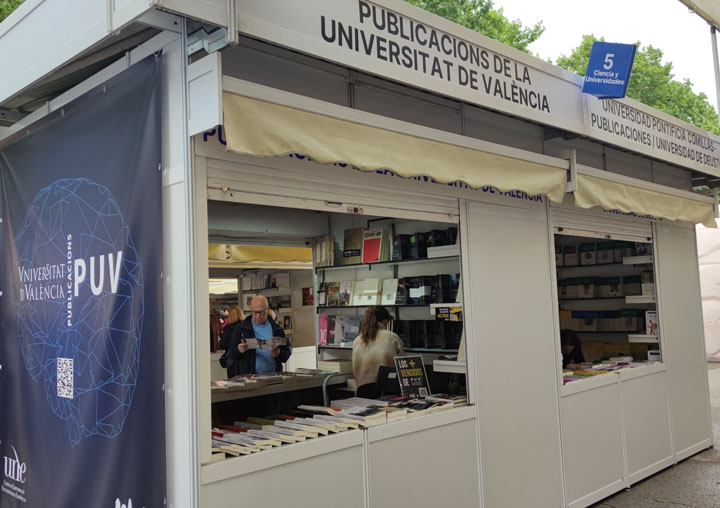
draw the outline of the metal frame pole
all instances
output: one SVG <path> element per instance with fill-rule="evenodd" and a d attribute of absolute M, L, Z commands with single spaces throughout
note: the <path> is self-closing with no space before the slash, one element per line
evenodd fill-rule
<path fill-rule="evenodd" d="M 714 25 L 711 25 L 711 40 L 713 55 L 713 61 L 715 76 L 716 95 L 717 105 L 717 110 L 720 122 L 720 62 L 718 56 L 718 49 L 716 33 L 716 29 Z"/>

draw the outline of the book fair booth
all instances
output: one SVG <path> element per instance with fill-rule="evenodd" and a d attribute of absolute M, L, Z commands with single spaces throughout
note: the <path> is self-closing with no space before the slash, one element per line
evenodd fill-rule
<path fill-rule="evenodd" d="M 137 257 L 127 266 L 108 253 L 109 281 L 145 281 L 145 307 L 133 314 L 138 329 L 133 384 L 115 433 L 87 432 L 58 446 L 58 453 L 84 453 L 90 440 L 101 448 L 143 422 L 165 426 L 158 435 L 136 431 L 156 447 L 150 457 L 132 457 L 163 478 L 150 490 L 151 473 L 120 472 L 120 486 L 94 505 L 185 506 L 416 506 L 482 506 L 586 507 L 712 445 L 712 438 L 694 224 L 715 227 L 720 138 L 630 99 L 604 100 L 581 94 L 582 78 L 397 0 L 143 2 L 88 8 L 86 18 L 46 27 L 59 1 L 27 2 L 0 26 L 0 64 L 18 78 L 0 86 L 0 112 L 52 85 L 58 93 L 30 115 L 7 120 L 0 129 L 0 171 L 33 175 L 31 141 L 51 139 L 52 127 L 76 119 L 78 146 L 56 160 L 97 152 L 98 162 L 113 148 L 90 148 L 94 100 L 121 104 L 105 113 L 114 117 L 136 103 L 159 116 L 129 124 L 127 140 L 140 139 L 136 154 L 151 154 L 148 132 L 156 132 L 161 163 L 130 158 L 122 164 L 152 168 L 152 178 L 115 199 L 131 233 L 155 216 L 161 229 L 129 240 Z M 40 354 L 23 344 L 33 315 L 4 291 L 3 318 L 18 323 L 3 329 L 0 382 L 6 386 L 36 372 L 32 358 L 50 358 L 51 374 L 40 378 L 38 405 L 23 411 L 72 427 L 66 411 L 45 401 L 72 401 L 81 392 L 83 359 L 61 348 Z M 280 372 L 227 378 L 220 341 L 208 334 L 215 311 L 235 306 L 250 316 L 253 296 L 265 296 L 292 352 Z M 372 402 L 355 396 L 351 348 L 366 309 L 378 304 L 390 311 L 389 329 L 401 338 L 406 363 L 382 371 L 377 385 L 384 396 Z M 21 242 L 44 193 L 90 174 L 70 172 L 33 184 L 16 220 L 9 186 L 0 195 L 4 244 L 11 273 L 46 264 Z M 0 494 L 3 506 L 30 506 L 44 487 L 39 462 L 12 422 L 0 428 L 0 451 L 27 465 L 27 480 Z M 94 268 L 106 258 L 70 263 L 75 298 L 103 294 Z M 7 57 L 11 43 L 43 25 L 49 43 L 74 35 L 45 58 L 28 46 Z M 405 399 L 404 371 L 427 377 L 416 398 Z M 117 187 L 105 182 L 101 163 L 95 179 L 116 195 L 128 186 L 119 168 Z M 156 279 L 143 263 L 145 248 L 161 257 Z M 158 199 L 131 200 L 139 188 L 156 190 Z M 145 104 L 124 91 L 135 85 L 138 94 L 156 91 Z M 58 326 L 83 334 L 65 313 Z M 106 469 L 65 473 L 105 478 Z M 120 449 L 107 461 L 127 466 Z M 86 238 L 103 236 L 94 228 L 73 238 Z M 160 347 L 159 354 L 145 354 L 148 342 Z M 83 499 L 70 489 L 63 500 Z M 149 382 L 150 369 L 162 380 Z M 1 393 L 12 404 L 11 389 Z"/>

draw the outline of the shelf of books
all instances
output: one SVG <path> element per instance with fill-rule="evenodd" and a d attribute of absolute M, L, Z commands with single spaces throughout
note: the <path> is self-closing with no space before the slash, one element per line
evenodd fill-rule
<path fill-rule="evenodd" d="M 323 305 L 317 307 L 318 312 L 322 310 L 329 309 L 364 309 L 372 305 L 382 305 L 389 308 L 401 308 L 412 307 L 417 308 L 421 307 L 424 308 L 429 307 L 429 304 L 399 304 L 368 303 L 361 305 Z"/>
<path fill-rule="evenodd" d="M 419 264 L 427 264 L 428 262 L 437 261 L 456 260 L 459 256 L 457 253 L 449 256 L 431 257 L 416 259 L 393 260 L 387 261 L 380 261 L 367 263 L 344 264 L 333 266 L 319 266 L 315 268 L 316 272 L 332 271 L 339 270 L 365 268 L 372 271 L 373 267 L 393 266 Z"/>
<path fill-rule="evenodd" d="M 266 297 L 271 308 L 277 312 L 281 310 L 287 312 L 291 305 L 291 300 L 292 290 L 290 273 L 285 271 L 281 271 L 269 269 L 263 269 L 259 270 L 252 270 L 244 272 L 241 278 L 241 300 L 243 311 L 250 311 L 250 302 L 254 296 L 261 295 Z"/>
<path fill-rule="evenodd" d="M 568 367 L 571 373 L 564 376 L 566 382 L 587 376 L 601 374 L 621 368 L 642 366 L 660 360 L 653 264 L 652 244 L 556 235 L 556 254 L 558 298 L 561 330 L 574 332 L 580 340 L 579 346 L 563 345 L 566 349 L 580 347 L 582 354 L 573 353 Z M 596 270 L 603 265 L 602 272 Z"/>
<path fill-rule="evenodd" d="M 327 357 L 332 348 L 325 346 L 351 345 L 358 334 L 361 317 L 367 307 L 381 305 L 389 309 L 393 315 L 390 328 L 400 336 L 408 350 L 428 352 L 445 352 L 458 350 L 462 327 L 461 312 L 455 312 L 456 322 L 435 319 L 437 307 L 462 307 L 457 303 L 460 281 L 460 264 L 456 227 L 404 234 L 397 231 L 391 236 L 390 229 L 394 229 L 394 225 L 375 229 L 351 228 L 343 231 L 343 243 L 337 250 L 342 263 L 335 264 L 334 237 L 328 236 L 318 239 L 316 245 L 316 271 L 317 288 L 316 311 L 318 315 L 318 349 L 321 359 Z"/>
<path fill-rule="evenodd" d="M 467 405 L 467 397 L 463 395 L 453 395 L 442 393 L 436 393 L 420 399 L 412 399 L 400 396 L 388 396 L 377 399 L 368 399 L 357 397 L 332 400 L 328 406 L 301 404 L 293 409 L 274 414 L 259 416 L 246 416 L 234 421 L 230 424 L 219 424 L 212 428 L 212 442 L 213 462 L 230 458 L 260 453 L 266 450 L 287 446 L 344 432 L 362 430 L 377 426 L 432 414 Z"/>

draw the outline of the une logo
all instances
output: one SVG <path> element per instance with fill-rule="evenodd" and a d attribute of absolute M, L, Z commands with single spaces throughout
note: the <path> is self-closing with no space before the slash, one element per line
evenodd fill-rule
<path fill-rule="evenodd" d="M 13 480 L 21 483 L 25 483 L 26 464 L 20 462 L 17 452 L 14 447 L 11 445 L 15 458 L 4 456 L 4 472 L 5 476 Z"/>

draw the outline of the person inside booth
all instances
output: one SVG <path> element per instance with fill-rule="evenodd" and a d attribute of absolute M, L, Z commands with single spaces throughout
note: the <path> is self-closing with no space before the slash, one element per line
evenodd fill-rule
<path fill-rule="evenodd" d="M 391 318 L 387 308 L 380 306 L 372 306 L 367 308 L 360 324 L 359 334 L 355 339 L 353 343 L 352 359 L 353 373 L 358 387 L 356 393 L 358 397 L 377 398 L 380 394 L 376 386 L 378 371 L 381 366 L 394 367 L 394 357 L 404 354 L 403 342 L 397 334 L 386 329 Z"/>
<path fill-rule="evenodd" d="M 237 325 L 234 330 L 226 361 L 228 378 L 243 374 L 255 373 L 260 374 L 280 372 L 292 353 L 292 345 L 279 324 L 268 315 L 269 306 L 266 296 L 258 295 L 251 300 L 251 314 Z M 263 349 L 264 344 L 273 347 Z"/>
<path fill-rule="evenodd" d="M 576 364 L 585 362 L 579 337 L 575 331 L 567 329 L 561 330 L 561 348 L 563 360 L 563 368 L 566 368 L 570 364 Z"/>
<path fill-rule="evenodd" d="M 222 367 L 227 367 L 227 359 L 228 355 L 227 352 L 230 346 L 235 328 L 246 318 L 242 310 L 239 306 L 234 306 L 229 308 L 228 317 L 228 324 L 225 325 L 222 331 L 219 341 L 219 348 L 224 352 L 220 359 L 220 363 Z"/>

